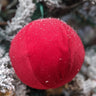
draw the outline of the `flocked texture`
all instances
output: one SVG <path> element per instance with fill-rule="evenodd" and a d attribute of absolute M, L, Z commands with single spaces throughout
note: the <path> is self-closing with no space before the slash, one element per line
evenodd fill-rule
<path fill-rule="evenodd" d="M 45 18 L 47 19 L 42 19 L 36 20 L 30 23 L 20 30 L 13 40 L 12 40 L 9 54 L 11 59 L 12 64 L 17 75 L 23 83 L 24 83 L 33 88 L 39 89 L 43 89 L 56 88 L 65 84 L 72 80 L 72 79 L 79 71 L 82 65 L 84 58 L 85 53 L 84 50 L 83 45 L 79 37 L 73 29 L 68 25 L 62 21 L 59 20 L 54 18 Z"/>

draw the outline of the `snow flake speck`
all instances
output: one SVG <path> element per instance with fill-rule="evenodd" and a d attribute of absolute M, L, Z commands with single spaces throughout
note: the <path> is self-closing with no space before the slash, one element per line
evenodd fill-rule
<path fill-rule="evenodd" d="M 45 83 L 48 83 L 50 81 L 45 81 Z"/>
<path fill-rule="evenodd" d="M 79 69 L 76 70 L 79 71 Z"/>
<path fill-rule="evenodd" d="M 62 60 L 62 58 L 59 58 L 59 60 Z"/>

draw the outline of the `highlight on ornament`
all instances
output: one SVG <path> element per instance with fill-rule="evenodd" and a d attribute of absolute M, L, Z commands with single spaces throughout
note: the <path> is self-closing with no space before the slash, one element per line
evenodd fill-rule
<path fill-rule="evenodd" d="M 60 20 L 53 18 L 47 18 L 43 19 L 40 19 L 33 21 L 20 30 L 14 38 L 11 43 L 10 49 L 9 53 L 12 64 L 13 67 L 17 75 L 22 82 L 29 86 L 33 88 L 39 89 L 43 89 L 56 88 L 62 86 L 67 83 L 71 81 L 80 70 L 84 60 L 85 53 L 83 45 L 79 37 L 75 31 L 68 25 L 64 22 Z"/>

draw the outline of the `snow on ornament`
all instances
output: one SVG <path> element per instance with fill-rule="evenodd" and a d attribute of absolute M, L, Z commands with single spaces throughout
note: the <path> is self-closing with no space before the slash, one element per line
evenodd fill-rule
<path fill-rule="evenodd" d="M 33 21 L 20 30 L 13 40 L 12 40 L 9 53 L 12 64 L 13 67 L 17 75 L 23 83 L 33 88 L 39 89 L 43 89 L 56 88 L 61 86 L 71 81 L 79 71 L 81 67 L 84 60 L 85 53 L 83 45 L 79 37 L 73 29 L 68 25 L 62 21 L 59 20 L 54 18 L 44 18 L 46 19 L 41 19 Z"/>

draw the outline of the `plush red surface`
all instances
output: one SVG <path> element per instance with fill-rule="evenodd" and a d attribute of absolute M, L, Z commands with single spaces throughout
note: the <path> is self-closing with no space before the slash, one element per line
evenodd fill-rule
<path fill-rule="evenodd" d="M 85 53 L 84 50 L 83 45 L 79 37 L 73 29 L 68 25 L 62 21 L 59 20 L 54 18 L 48 18 L 44 19 L 41 19 L 34 21 L 30 23 L 20 30 L 13 40 L 12 40 L 9 54 L 11 59 L 12 65 L 17 75 L 23 83 L 24 83 L 33 88 L 40 89 L 44 89 L 55 88 L 59 87 L 72 80 L 75 75 L 77 74 L 81 67 L 83 62 Z"/>

